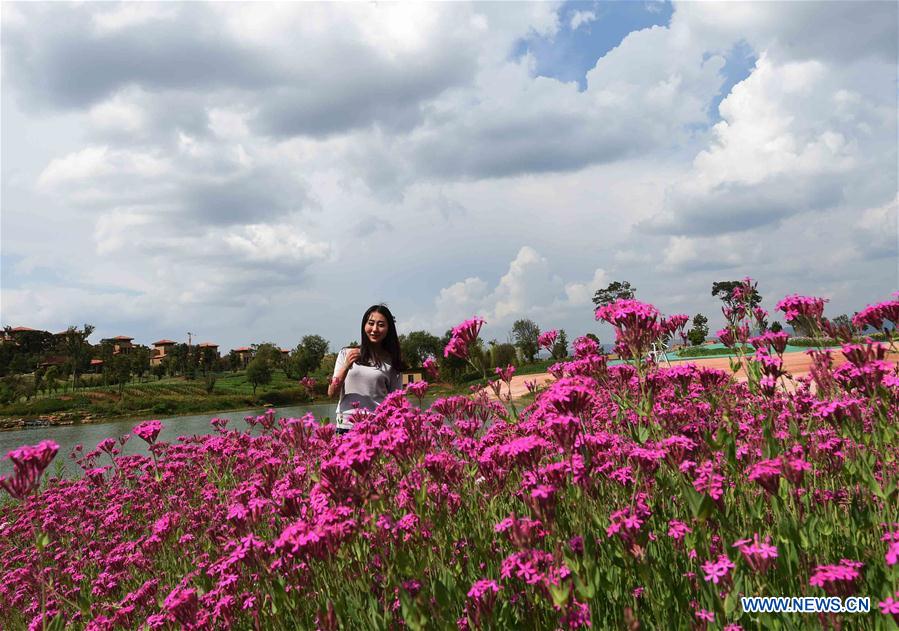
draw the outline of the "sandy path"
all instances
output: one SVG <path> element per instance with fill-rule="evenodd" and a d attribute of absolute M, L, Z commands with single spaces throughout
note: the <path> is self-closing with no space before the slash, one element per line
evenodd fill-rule
<path fill-rule="evenodd" d="M 526 395 L 528 391 L 525 381 L 536 381 L 541 388 L 552 383 L 556 379 L 548 372 L 528 375 L 514 376 L 511 382 L 511 389 L 512 397 L 516 398 Z M 811 358 L 804 352 L 784 353 L 784 370 L 793 377 L 797 377 L 807 375 L 811 366 Z M 675 361 L 671 365 L 687 364 L 691 363 L 700 366 L 705 366 L 725 371 L 730 372 L 729 358 L 725 357 Z M 834 369 L 847 361 L 838 350 L 834 354 Z M 899 353 L 889 353 L 887 359 L 892 362 L 899 363 Z M 737 375 L 737 379 L 741 381 L 746 379 L 745 373 L 741 370 Z M 489 388 L 487 390 L 491 398 L 496 398 Z M 507 391 L 504 386 L 502 391 L 505 396 Z"/>

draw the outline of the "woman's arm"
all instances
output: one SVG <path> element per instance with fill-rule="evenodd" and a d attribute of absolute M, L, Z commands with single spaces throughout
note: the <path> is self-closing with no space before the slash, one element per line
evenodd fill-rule
<path fill-rule="evenodd" d="M 340 390 L 352 365 L 356 362 L 360 354 L 360 350 L 355 348 L 341 350 L 339 354 L 336 362 L 333 376 L 328 388 L 328 397 L 333 398 Z"/>

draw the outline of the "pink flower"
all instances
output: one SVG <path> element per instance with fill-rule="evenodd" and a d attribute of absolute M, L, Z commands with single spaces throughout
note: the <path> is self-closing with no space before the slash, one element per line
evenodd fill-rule
<path fill-rule="evenodd" d="M 817 566 L 809 581 L 810 585 L 820 587 L 830 596 L 847 596 L 856 592 L 857 583 L 861 577 L 859 569 L 864 565 L 860 562 L 843 559 L 838 565 L 827 565 Z"/>
<path fill-rule="evenodd" d="M 474 583 L 467 594 L 468 598 L 478 602 L 482 602 L 486 600 L 491 599 L 502 589 L 493 579 L 481 579 Z"/>
<path fill-rule="evenodd" d="M 687 533 L 692 532 L 692 529 L 683 522 L 676 520 L 670 520 L 669 523 L 668 536 L 678 541 L 683 539 Z"/>
<path fill-rule="evenodd" d="M 596 341 L 589 337 L 583 336 L 584 337 L 579 337 L 574 341 L 573 346 L 575 354 L 575 357 L 580 359 L 599 353 L 600 348 Z"/>
<path fill-rule="evenodd" d="M 195 589 L 188 589 L 177 587 L 166 597 L 164 604 L 165 608 L 175 617 L 177 621 L 186 626 L 192 626 L 196 620 L 199 607 L 198 597 Z"/>
<path fill-rule="evenodd" d="M 893 300 L 873 305 L 869 305 L 855 315 L 852 320 L 854 325 L 863 331 L 867 326 L 881 331 L 884 327 L 884 320 L 888 320 L 892 322 L 894 327 L 899 326 L 899 300 Z"/>
<path fill-rule="evenodd" d="M 767 491 L 772 494 L 777 493 L 782 464 L 780 458 L 774 458 L 761 461 L 750 466 L 747 470 L 750 481 L 756 481 Z"/>
<path fill-rule="evenodd" d="M 766 573 L 774 563 L 778 555 L 777 548 L 771 544 L 770 536 L 766 536 L 765 541 L 761 543 L 758 533 L 754 533 L 752 541 L 748 540 L 739 540 L 732 545 L 738 548 L 749 566 L 755 571 L 759 573 Z"/>
<path fill-rule="evenodd" d="M 502 381 L 509 383 L 511 380 L 515 372 L 515 367 L 510 364 L 503 368 L 496 367 L 495 373 L 501 377 Z"/>
<path fill-rule="evenodd" d="M 716 584 L 727 580 L 730 572 L 735 566 L 726 555 L 718 555 L 717 561 L 708 561 L 701 566 L 705 574 L 704 578 L 706 582 L 711 582 Z"/>
<path fill-rule="evenodd" d="M 803 318 L 819 323 L 823 315 L 824 305 L 826 299 L 815 297 L 800 296 L 795 294 L 786 297 L 776 304 L 776 309 L 783 311 L 787 322 L 793 322 Z"/>
<path fill-rule="evenodd" d="M 132 433 L 136 435 L 149 444 L 153 444 L 164 427 L 160 420 L 149 420 L 141 423 L 132 429 Z"/>
<path fill-rule="evenodd" d="M 899 561 L 899 540 L 894 540 L 890 545 L 886 553 L 885 557 L 885 561 L 887 565 L 891 566 L 896 565 Z"/>
<path fill-rule="evenodd" d="M 896 623 L 899 624 L 899 590 L 894 594 L 898 599 L 888 596 L 884 601 L 877 603 L 883 615 L 891 615 Z"/>
<path fill-rule="evenodd" d="M 429 356 L 424 361 L 422 364 L 422 368 L 426 375 L 428 379 L 432 381 L 436 381 L 439 377 L 439 372 L 437 363 L 434 358 Z"/>
<path fill-rule="evenodd" d="M 558 332 L 555 330 L 550 330 L 540 334 L 538 337 L 538 346 L 545 349 L 550 350 L 554 344 L 558 336 Z"/>
<path fill-rule="evenodd" d="M 596 319 L 606 321 L 614 327 L 616 332 L 616 347 L 627 356 L 634 357 L 642 357 L 649 349 L 652 343 L 665 333 L 659 320 L 660 314 L 654 306 L 635 300 L 619 300 L 599 308 L 595 312 Z"/>
<path fill-rule="evenodd" d="M 479 332 L 485 321 L 479 317 L 475 317 L 458 324 L 451 332 L 451 338 L 444 350 L 444 356 L 448 357 L 452 355 L 463 359 L 467 359 L 469 355 L 469 346 L 475 342 L 478 336 Z"/>
<path fill-rule="evenodd" d="M 8 453 L 6 457 L 14 463 L 14 474 L 10 477 L 4 476 L 0 477 L 0 487 L 4 488 L 11 496 L 17 499 L 22 499 L 38 487 L 42 474 L 58 452 L 59 445 L 51 440 L 45 440 L 34 446 L 23 446 Z"/>
<path fill-rule="evenodd" d="M 417 382 L 409 383 L 405 389 L 406 393 L 410 394 L 414 396 L 419 399 L 423 398 L 429 388 L 429 383 L 426 381 L 419 381 Z"/>
<path fill-rule="evenodd" d="M 719 341 L 723 345 L 728 348 L 733 348 L 736 341 L 733 332 L 730 328 L 725 328 L 717 331 L 716 336 Z"/>

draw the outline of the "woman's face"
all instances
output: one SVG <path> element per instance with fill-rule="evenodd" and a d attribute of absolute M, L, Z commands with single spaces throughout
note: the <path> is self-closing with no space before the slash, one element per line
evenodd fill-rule
<path fill-rule="evenodd" d="M 370 343 L 374 345 L 379 345 L 385 338 L 388 332 L 389 323 L 384 315 L 377 312 L 372 312 L 369 316 L 365 324 L 364 329 L 366 335 Z"/>

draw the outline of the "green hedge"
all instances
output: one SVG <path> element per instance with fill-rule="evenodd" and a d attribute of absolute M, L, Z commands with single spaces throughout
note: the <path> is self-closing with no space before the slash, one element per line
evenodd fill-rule
<path fill-rule="evenodd" d="M 677 357 L 690 357 L 719 356 L 733 355 L 737 353 L 737 347 L 733 348 L 711 348 L 700 346 L 698 347 L 691 347 L 677 351 Z M 754 348 L 750 346 L 742 346 L 744 354 L 753 354 Z"/>

